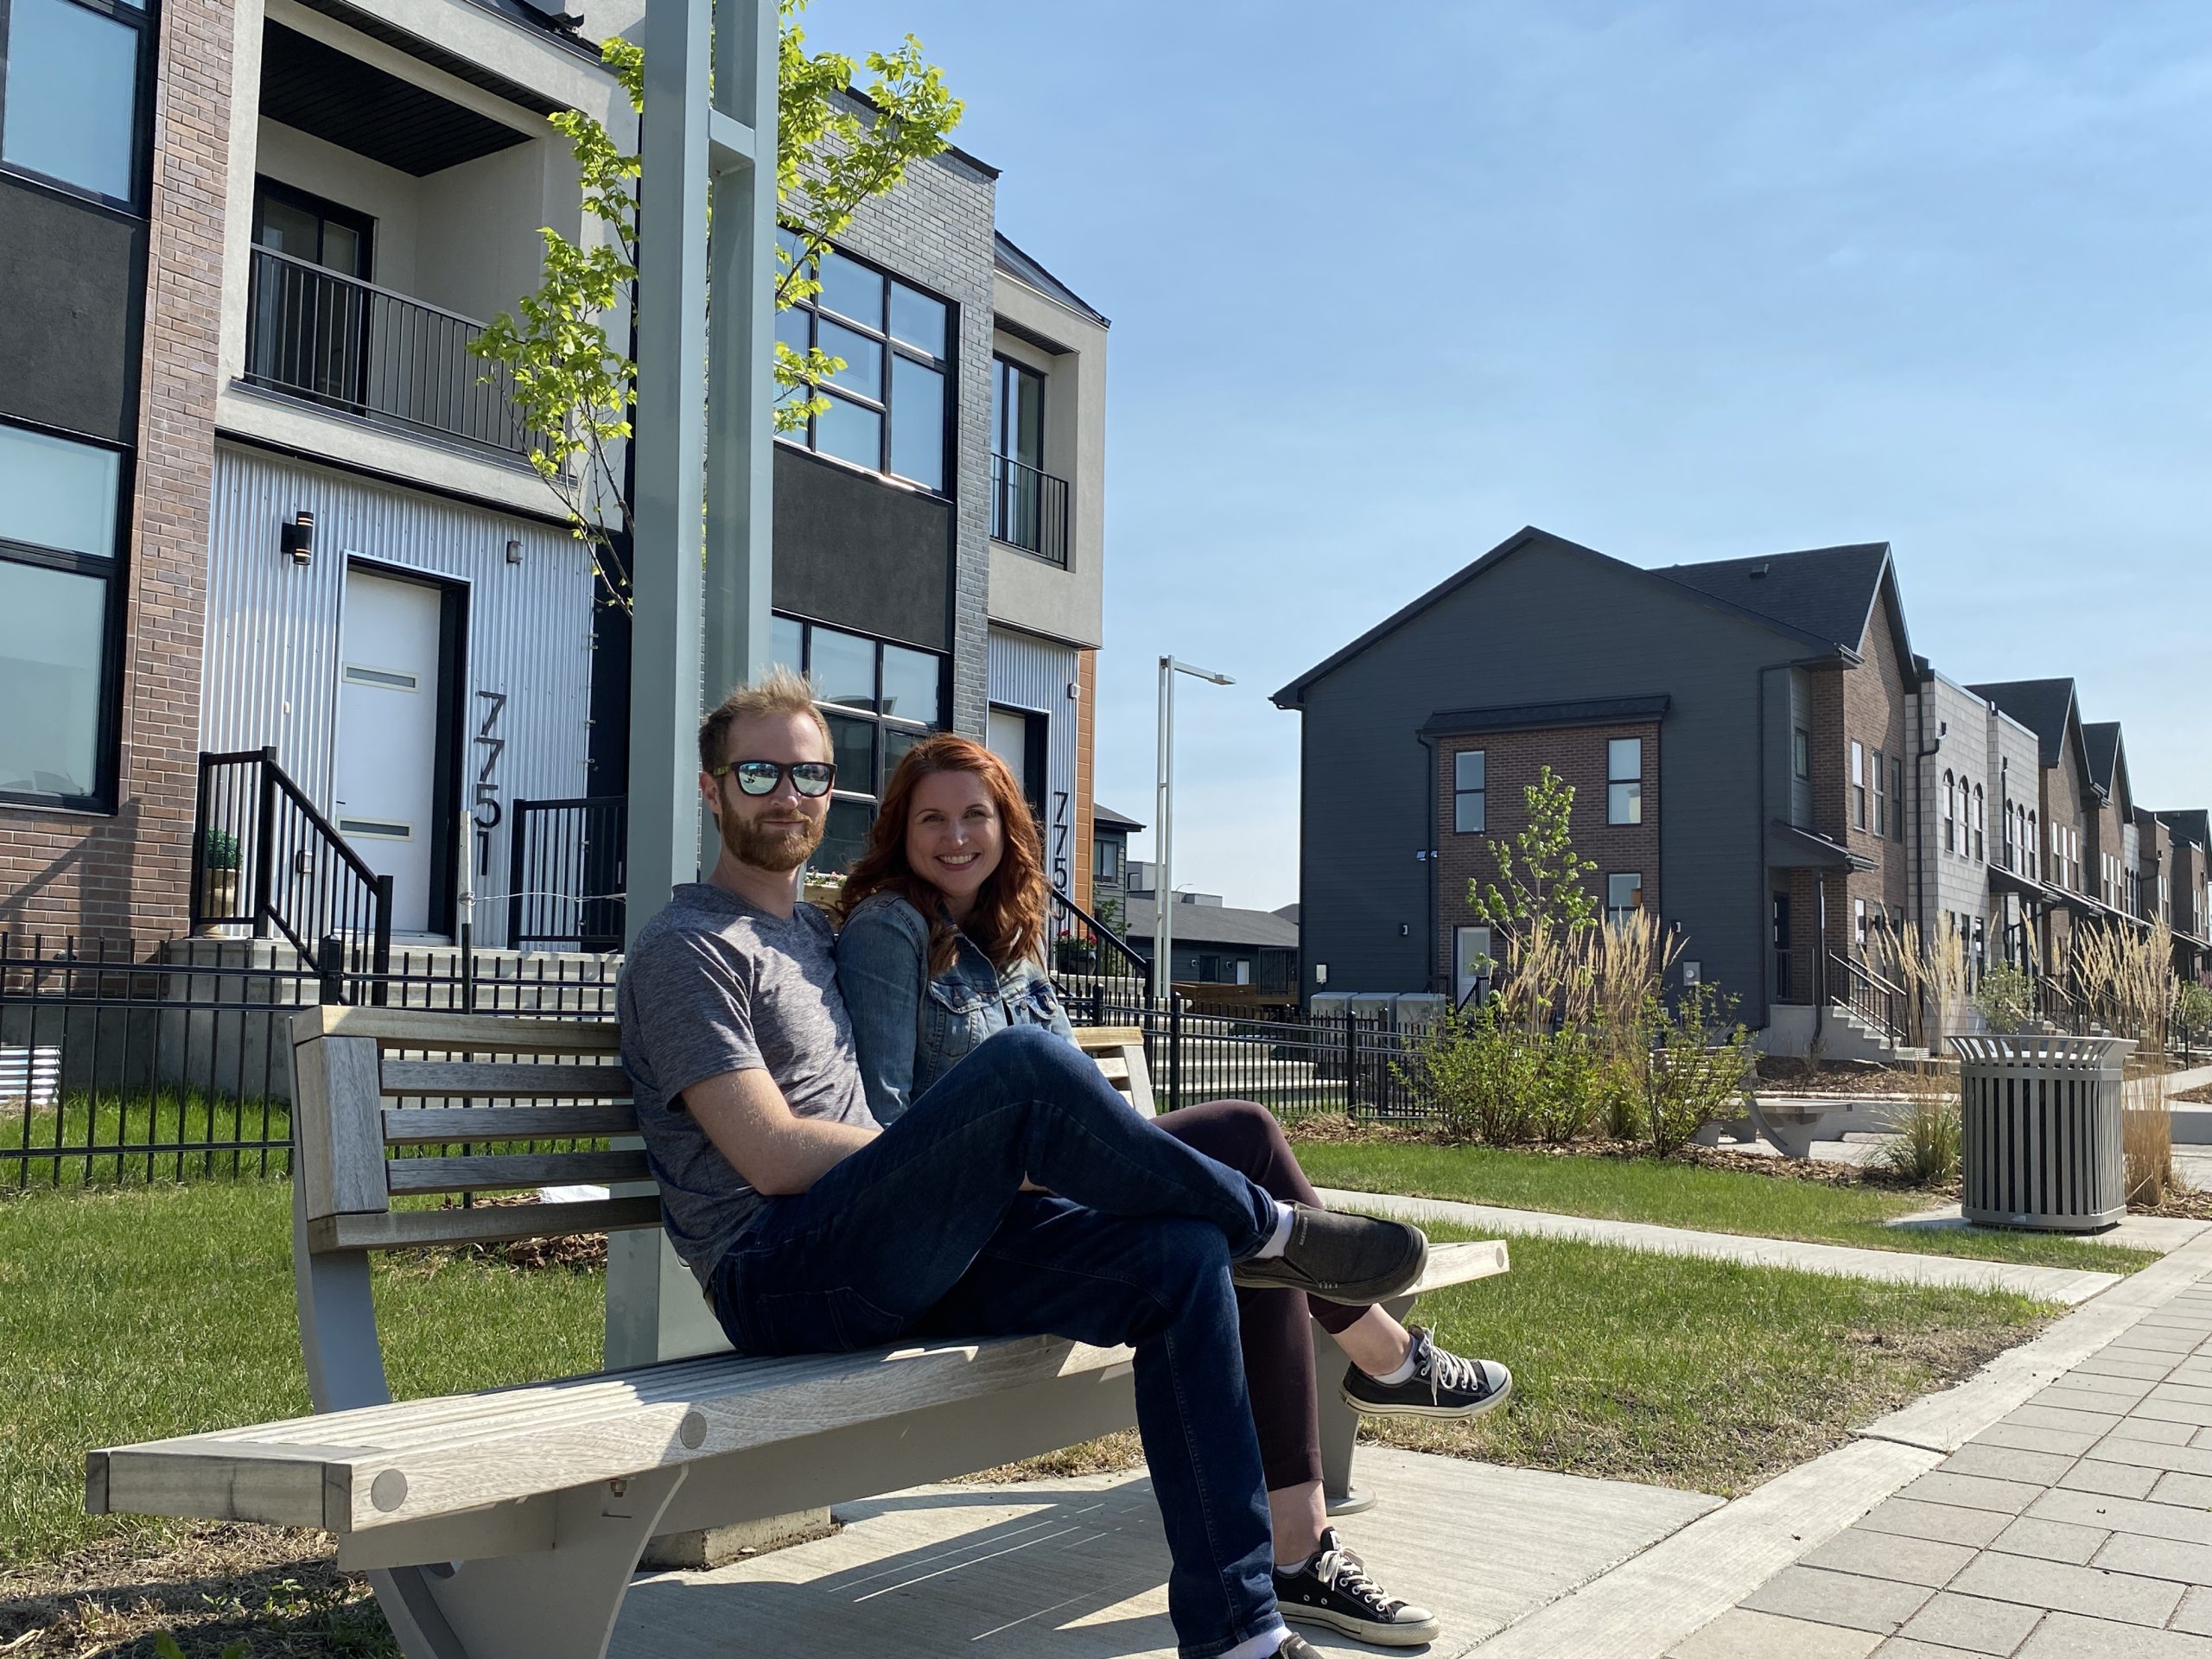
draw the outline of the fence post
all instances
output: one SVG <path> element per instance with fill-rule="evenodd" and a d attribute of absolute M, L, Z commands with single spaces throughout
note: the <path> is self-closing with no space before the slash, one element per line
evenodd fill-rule
<path fill-rule="evenodd" d="M 211 770 L 208 752 L 201 751 L 197 762 L 197 790 L 194 817 L 188 904 L 188 931 L 196 935 L 205 922 L 203 898 L 206 880 L 205 853 L 208 826 L 207 817 Z"/>
<path fill-rule="evenodd" d="M 277 751 L 273 745 L 263 748 L 260 765 L 256 849 L 254 937 L 258 939 L 270 938 L 276 820 Z"/>
<path fill-rule="evenodd" d="M 345 944 L 336 934 L 321 939 L 317 944 L 316 960 L 320 984 L 319 1001 L 323 1006 L 340 1006 L 347 1002 L 345 989 Z"/>
<path fill-rule="evenodd" d="M 523 895 L 524 883 L 526 827 L 531 803 L 519 799 L 512 803 L 510 821 L 507 949 L 520 950 L 524 908 Z"/>
<path fill-rule="evenodd" d="M 1183 1017 L 1180 999 L 1174 995 L 1171 981 L 1168 994 L 1169 1021 L 1169 1084 L 1168 1096 L 1170 1110 L 1179 1109 L 1181 1104 L 1184 1053 Z"/>
<path fill-rule="evenodd" d="M 1357 1117 L 1358 1109 L 1357 1071 L 1358 1051 L 1356 1019 L 1351 1010 L 1347 1007 L 1344 1017 L 1344 1046 L 1345 1108 L 1348 1117 Z"/>
<path fill-rule="evenodd" d="M 377 1006 L 385 1006 L 388 1000 L 387 978 L 390 966 L 393 878 L 386 874 L 375 877 L 376 900 L 372 963 L 374 977 L 371 1000 Z"/>

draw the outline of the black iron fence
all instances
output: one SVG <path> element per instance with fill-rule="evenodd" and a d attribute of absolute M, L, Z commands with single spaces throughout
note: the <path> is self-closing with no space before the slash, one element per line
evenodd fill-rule
<path fill-rule="evenodd" d="M 626 796 L 513 802 L 511 824 L 507 942 L 515 949 L 534 944 L 564 944 L 584 951 L 613 951 L 625 943 L 625 898 L 626 877 Z"/>
<path fill-rule="evenodd" d="M 80 942 L 0 935 L 0 1185 L 287 1174 L 289 1140 L 289 1020 L 298 1009 L 326 1001 L 502 1013 L 536 1017 L 606 1018 L 613 1014 L 616 963 L 605 958 L 432 949 L 394 952 L 380 971 L 354 970 L 328 952 L 318 962 L 283 938 Z"/>
<path fill-rule="evenodd" d="M 391 969 L 391 878 L 374 873 L 282 769 L 273 747 L 227 753 L 200 753 L 189 899 L 192 931 L 241 929 L 257 939 L 281 938 L 321 972 L 368 979 L 373 993 Z"/>
<path fill-rule="evenodd" d="M 528 428 L 513 402 L 512 374 L 505 365 L 477 358 L 467 348 L 484 329 L 480 322 L 268 248 L 251 250 L 245 378 L 252 384 L 271 387 L 355 416 L 458 439 L 524 456 L 543 443 L 543 435 Z"/>
<path fill-rule="evenodd" d="M 991 461 L 991 537 L 1033 553 L 1065 569 L 1069 563 L 1069 486 L 1066 480 L 1013 458 L 995 454 Z"/>

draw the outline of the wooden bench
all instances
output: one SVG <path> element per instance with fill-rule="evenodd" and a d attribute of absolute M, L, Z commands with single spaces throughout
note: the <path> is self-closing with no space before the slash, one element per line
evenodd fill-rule
<path fill-rule="evenodd" d="M 530 1385 L 394 1404 L 388 1391 L 370 1288 L 369 1251 L 404 1246 L 467 1244 L 659 1226 L 612 1022 L 319 1007 L 295 1017 L 295 1267 L 302 1338 L 316 1416 L 91 1452 L 87 1460 L 87 1509 L 318 1527 L 336 1534 L 339 1566 L 366 1573 L 409 1659 L 601 1659 L 639 1554 L 652 1536 L 770 1517 L 969 1472 L 1132 1426 L 1131 1351 L 1044 1337 L 930 1344 L 847 1355 L 754 1359 L 726 1353 Z M 1112 1028 L 1083 1033 L 1083 1045 L 1135 1105 L 1152 1109 L 1141 1033 Z M 610 1197 L 522 1205 L 420 1208 L 423 1196 L 566 1185 L 609 1185 Z M 1357 1507 L 1349 1480 L 1357 1417 L 1339 1402 L 1324 1370 L 1324 1437 L 1332 1496 Z M 1502 1243 L 1437 1245 L 1421 1289 L 1506 1271 Z M 628 1135 L 627 1149 L 481 1152 L 479 1147 L 543 1141 L 606 1141 Z M 1326 1363 L 1343 1363 L 1316 1325 Z"/>

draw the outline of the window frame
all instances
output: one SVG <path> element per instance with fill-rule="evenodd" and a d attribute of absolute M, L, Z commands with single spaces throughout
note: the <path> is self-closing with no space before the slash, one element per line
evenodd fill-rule
<path fill-rule="evenodd" d="M 92 792 L 77 795 L 0 788 L 0 804 L 107 817 L 119 811 L 121 704 L 130 564 L 126 556 L 134 531 L 131 510 L 135 497 L 136 453 L 130 448 L 27 421 L 0 417 L 0 425 L 112 454 L 118 457 L 114 549 L 105 556 L 51 548 L 0 537 L 0 561 L 104 579 L 106 584 L 102 626 Z M 9 0 L 0 0 L 1 16 Z"/>
<path fill-rule="evenodd" d="M 1973 786 L 1972 811 L 1973 856 L 1977 863 L 1986 862 L 1986 796 L 1983 785 L 1977 781 Z"/>
<path fill-rule="evenodd" d="M 1891 839 L 1901 844 L 1906 840 L 1903 758 L 1893 753 L 1890 758 L 1890 791 L 1891 801 Z"/>
<path fill-rule="evenodd" d="M 819 294 L 780 308 L 779 315 L 798 314 L 805 316 L 807 345 L 818 347 L 823 318 L 870 340 L 883 350 L 880 397 L 840 388 L 833 379 L 814 386 L 812 392 L 875 414 L 880 421 L 877 466 L 870 467 L 822 449 L 818 438 L 819 415 L 810 415 L 801 429 L 775 433 L 777 440 L 823 461 L 885 479 L 941 499 L 957 499 L 957 448 L 954 440 L 959 401 L 960 306 L 952 299 L 835 243 L 823 242 L 812 258 L 817 279 L 821 255 L 831 252 L 882 277 L 886 283 L 883 316 L 879 322 L 868 323 L 823 305 Z M 902 358 L 939 373 L 944 388 L 938 436 L 943 482 L 936 486 L 891 469 L 895 422 L 895 362 Z M 939 358 L 896 337 L 890 326 L 891 293 L 893 285 L 900 285 L 945 308 L 945 354 Z M 787 247 L 804 234 L 791 226 L 779 226 L 779 239 Z"/>
<path fill-rule="evenodd" d="M 1633 827 L 1643 824 L 1643 738 L 1640 734 L 1626 737 L 1606 739 L 1607 825 Z M 1635 753 L 1635 769 L 1632 774 L 1620 775 L 1615 769 L 1615 752 L 1624 745 L 1633 745 Z M 1633 793 L 1626 798 L 1630 810 L 1624 814 L 1617 804 L 1618 791 L 1633 786 Z"/>
<path fill-rule="evenodd" d="M 1878 839 L 1887 839 L 1889 832 L 1888 820 L 1889 799 L 1886 786 L 1887 772 L 1885 752 L 1878 747 L 1871 751 L 1871 766 L 1872 803 L 1872 832 Z"/>
<path fill-rule="evenodd" d="M 1849 743 L 1849 780 L 1853 827 L 1862 832 L 1867 830 L 1867 795 L 1866 781 L 1866 749 L 1862 741 L 1852 739 Z"/>
<path fill-rule="evenodd" d="M 817 690 L 813 704 L 825 719 L 843 719 L 868 723 L 874 727 L 874 776 L 866 790 L 854 789 L 842 772 L 831 792 L 832 807 L 838 802 L 868 806 L 872 825 L 893 767 L 887 758 L 887 732 L 924 735 L 950 729 L 945 715 L 950 698 L 951 655 L 792 613 L 776 612 L 776 620 L 796 625 L 800 630 L 799 663 L 784 664 L 808 678 L 810 690 Z M 810 678 L 816 629 L 868 642 L 874 648 L 873 709 L 840 702 L 821 696 Z M 893 647 L 934 658 L 939 662 L 938 706 L 935 721 L 928 723 L 881 713 L 886 647 Z M 809 862 L 809 869 L 823 868 L 825 874 L 839 874 Z"/>
<path fill-rule="evenodd" d="M 1609 927 L 1624 925 L 1630 916 L 1647 908 L 1643 897 L 1644 885 L 1642 872 L 1610 872 L 1606 874 L 1604 907 L 1605 921 Z M 1614 900 L 1615 883 L 1632 880 L 1633 901 L 1617 905 Z"/>
<path fill-rule="evenodd" d="M 1957 785 L 1955 773 L 1948 768 L 1942 777 L 1942 849 L 1947 854 L 1958 852 Z"/>
<path fill-rule="evenodd" d="M 1794 726 L 1792 729 L 1791 751 L 1792 781 L 1809 783 L 1811 777 L 1811 734 L 1809 728 L 1803 726 Z"/>
<path fill-rule="evenodd" d="M 1486 748 L 1454 750 L 1451 755 L 1454 835 L 1486 835 L 1486 794 L 1487 773 Z M 1471 755 L 1477 758 L 1484 781 L 1471 789 L 1461 787 L 1459 782 L 1461 760 Z M 1473 802 L 1478 822 L 1472 828 L 1462 828 L 1464 804 L 1470 800 Z"/>
<path fill-rule="evenodd" d="M 134 129 L 130 197 L 125 199 L 39 171 L 0 156 L 0 173 L 144 221 L 149 215 L 154 153 L 153 96 L 162 23 L 159 0 L 134 4 L 129 0 L 62 0 L 66 3 L 136 29 L 137 39 L 131 107 Z M 0 0 L 0 132 L 4 132 L 7 101 L 7 75 L 15 0 Z"/>

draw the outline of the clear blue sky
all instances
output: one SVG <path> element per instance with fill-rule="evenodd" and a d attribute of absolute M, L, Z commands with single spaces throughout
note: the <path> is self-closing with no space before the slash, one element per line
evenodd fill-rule
<path fill-rule="evenodd" d="M 1110 317 L 1107 619 L 1096 783 L 1101 800 L 1150 821 L 1155 658 L 1164 651 L 1237 677 L 1227 691 L 1186 681 L 1180 696 L 1176 880 L 1264 908 L 1296 898 L 1298 721 L 1266 695 L 1528 522 L 1645 565 L 1876 539 L 1893 543 L 1915 645 L 1958 681 L 2073 674 L 2088 718 L 2122 720 L 2138 796 L 2152 806 L 2212 805 L 2205 687 L 2212 574 L 2212 13 L 2202 4 L 1701 0 L 1637 5 L 1545 0 L 1353 7 L 1214 0 L 1178 8 L 947 0 L 817 0 L 808 24 L 817 42 L 855 52 L 913 31 L 969 105 L 959 143 L 1001 168 L 1000 226 Z"/>

